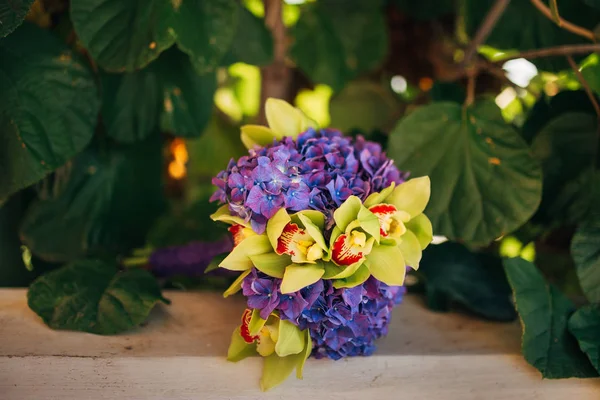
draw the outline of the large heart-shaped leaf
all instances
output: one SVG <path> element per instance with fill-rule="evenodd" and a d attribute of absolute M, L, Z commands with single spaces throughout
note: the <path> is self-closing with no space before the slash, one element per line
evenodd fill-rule
<path fill-rule="evenodd" d="M 568 324 L 569 331 L 574 335 L 577 340 L 582 351 L 586 353 L 593 366 L 600 372 L 600 304 L 594 304 L 585 306 L 576 311 L 570 318 Z"/>
<path fill-rule="evenodd" d="M 573 112 L 588 113 L 586 114 L 595 115 L 595 109 L 588 96 L 584 90 L 566 90 L 560 92 L 554 96 L 550 97 L 543 95 L 534 105 L 528 114 L 526 120 L 521 129 L 522 135 L 528 143 L 531 143 L 534 139 L 551 120 L 563 114 Z M 600 92 L 600 84 L 598 89 Z"/>
<path fill-rule="evenodd" d="M 101 74 L 103 105 L 102 103 L 102 116 L 108 135 L 123 143 L 129 143 L 144 139 L 157 130 L 161 90 L 156 72 L 150 67 L 143 70 L 124 74 Z"/>
<path fill-rule="evenodd" d="M 9 0 L 0 2 L 0 38 L 5 37 L 17 28 L 24 20 L 31 6 L 34 2 L 34 0 Z"/>
<path fill-rule="evenodd" d="M 62 165 L 87 145 L 93 134 L 99 107 L 97 92 L 91 73 L 80 58 L 49 33 L 33 25 L 25 24 L 11 35 L 0 42 L 0 128 L 0 136 L 3 144 L 0 148 L 0 199 L 39 180 L 47 174 Z"/>
<path fill-rule="evenodd" d="M 574 305 L 554 287 L 548 284 L 535 265 L 520 258 L 505 259 L 504 265 L 506 273 L 514 294 L 517 310 L 520 316 L 523 330 L 522 345 L 522 351 L 526 360 L 540 371 L 545 378 L 593 377 L 598 375 L 584 353 L 580 350 L 574 337 L 570 335 L 567 329 L 568 318 L 575 309 Z"/>
<path fill-rule="evenodd" d="M 229 0 L 189 1 L 178 1 L 161 0 L 164 4 L 161 23 L 163 30 L 171 33 L 180 49 L 189 55 L 193 64 L 198 71 L 202 73 L 214 70 L 219 64 L 229 49 L 235 35 L 239 17 L 241 11 L 237 2 Z"/>
<path fill-rule="evenodd" d="M 165 11 L 169 11 L 166 0 L 72 0 L 70 7 L 73 26 L 80 40 L 96 61 L 107 70 L 116 71 L 132 71 L 143 67 L 158 57 L 160 53 L 171 46 L 174 42 L 174 35 L 169 32 L 167 26 L 160 24 L 168 15 Z"/>
<path fill-rule="evenodd" d="M 294 43 L 290 51 L 291 56 L 301 70 L 316 83 L 324 83 L 332 87 L 333 91 L 339 91 L 347 81 L 378 66 L 384 59 L 387 53 L 388 43 L 388 38 L 383 15 L 379 6 L 378 2 L 355 2 L 352 7 L 348 7 L 346 3 L 331 2 L 327 4 L 316 4 L 305 8 L 296 26 L 291 30 L 291 34 L 294 38 Z"/>
<path fill-rule="evenodd" d="M 216 77 L 214 73 L 208 73 L 201 75 L 195 70 L 186 54 L 174 48 L 164 53 L 154 66 L 160 79 L 162 107 L 160 122 L 162 130 L 172 132 L 179 136 L 192 137 L 200 135 L 208 123 L 212 114 L 214 93 L 216 89 Z"/>
<path fill-rule="evenodd" d="M 441 234 L 453 239 L 465 241 L 476 244 L 486 244 L 500 236 L 509 233 L 525 223 L 537 208 L 541 195 L 541 172 L 539 164 L 531 155 L 527 145 L 514 128 L 504 122 L 497 106 L 492 101 L 481 101 L 466 109 L 455 103 L 435 103 L 419 108 L 399 122 L 389 139 L 388 153 L 402 170 L 410 171 L 414 176 L 430 175 L 432 185 L 430 202 L 425 212 L 431 220 L 436 234 Z"/>
<path fill-rule="evenodd" d="M 509 3 L 506 9 L 494 27 L 485 43 L 491 46 L 502 49 L 529 50 L 554 46 L 586 42 L 586 39 L 572 33 L 560 27 L 554 22 L 541 13 L 529 0 L 517 0 Z M 560 15 L 566 20 L 580 26 L 593 30 L 600 17 L 600 12 L 583 4 L 580 0 L 558 1 Z M 467 0 L 465 10 L 465 21 L 467 33 L 473 36 L 486 15 L 496 0 Z M 531 61 L 542 69 L 552 71 L 559 71 L 570 67 L 564 56 L 539 58 Z"/>
<path fill-rule="evenodd" d="M 80 260 L 44 275 L 31 284 L 28 294 L 28 306 L 41 317 L 48 326 L 54 329 L 76 330 L 100 334 L 115 334 L 129 330 L 144 322 L 151 310 L 158 301 L 166 301 L 162 296 L 158 282 L 150 273 L 142 269 L 119 271 L 115 265 L 92 259 L 88 260 Z"/>
<path fill-rule="evenodd" d="M 580 221 L 589 207 L 589 196 L 593 173 L 595 152 L 598 144 L 596 115 L 579 112 L 568 112 L 560 115 L 548 122 L 535 138 L 532 144 L 532 151 L 535 157 L 541 162 L 543 171 L 543 191 L 542 200 L 539 208 L 532 220 L 537 223 L 547 224 L 574 223 Z M 574 201 L 577 207 L 570 206 Z"/>
<path fill-rule="evenodd" d="M 447 242 L 442 244 L 429 246 L 423 253 L 418 274 L 424 276 L 428 304 L 433 308 L 439 311 L 446 311 L 453 301 L 473 312 L 486 318 L 501 321 L 510 321 L 516 318 L 516 313 L 510 298 L 511 290 L 504 273 L 500 259 L 491 255 L 482 253 L 473 253 L 461 244 L 451 242 Z"/>
<path fill-rule="evenodd" d="M 48 261 L 63 262 L 71 261 L 84 255 L 112 255 L 128 251 L 133 247 L 143 244 L 146 233 L 157 216 L 162 212 L 164 204 L 161 181 L 162 163 L 161 144 L 157 139 L 153 141 L 139 144 L 134 148 L 110 148 L 107 155 L 101 149 L 91 148 L 76 158 L 67 185 L 58 195 L 39 200 L 31 206 L 23 220 L 21 228 L 21 239 L 30 248 L 33 253 Z"/>
<path fill-rule="evenodd" d="M 579 226 L 572 240 L 571 247 L 571 251 L 573 259 L 576 265 L 576 271 L 579 278 L 580 285 L 588 300 L 593 303 L 600 303 L 600 214 L 596 211 Z M 594 197 L 598 200 L 598 195 Z"/>

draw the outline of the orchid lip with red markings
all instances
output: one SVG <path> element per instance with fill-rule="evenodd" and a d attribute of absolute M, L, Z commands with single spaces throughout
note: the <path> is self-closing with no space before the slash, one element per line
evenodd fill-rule
<path fill-rule="evenodd" d="M 245 235 L 244 235 L 243 231 L 244 227 L 239 224 L 235 224 L 237 225 L 233 225 L 228 228 L 229 232 L 232 234 L 234 242 L 234 246 L 236 246 L 243 241 Z"/>
<path fill-rule="evenodd" d="M 314 261 L 322 257 L 323 252 L 313 238 L 308 234 L 306 230 L 301 228 L 295 223 L 290 222 L 285 227 L 277 242 L 276 252 L 279 254 L 286 254 L 291 256 L 293 262 L 308 263 L 314 263 Z"/>
<path fill-rule="evenodd" d="M 252 336 L 249 330 L 249 326 L 252 316 L 252 312 L 250 309 L 246 309 L 242 316 L 242 323 L 240 329 L 240 333 L 245 342 L 250 344 L 253 343 L 259 339 L 259 335 Z"/>
<path fill-rule="evenodd" d="M 354 250 L 352 245 L 349 244 L 348 235 L 342 233 L 335 241 L 333 246 L 332 255 L 332 261 L 338 265 L 343 266 L 348 266 L 353 264 L 359 261 L 363 258 L 363 252 Z"/>

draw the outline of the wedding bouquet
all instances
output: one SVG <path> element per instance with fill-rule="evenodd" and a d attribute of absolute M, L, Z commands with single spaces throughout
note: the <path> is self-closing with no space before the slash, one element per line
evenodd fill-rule
<path fill-rule="evenodd" d="M 432 225 L 423 212 L 430 196 L 430 182 L 428 176 L 407 180 L 408 174 L 399 171 L 378 145 L 359 136 L 354 140 L 333 129 L 320 129 L 299 110 L 281 100 L 269 99 L 265 105 L 269 127 L 246 125 L 241 128 L 241 139 L 249 150 L 248 155 L 233 161 L 212 180 L 218 188 L 211 199 L 223 204 L 212 216 L 213 220 L 229 224 L 235 246 L 218 267 L 241 273 L 225 293 L 225 297 L 240 291 L 247 299 L 247 308 L 232 336 L 227 356 L 230 361 L 239 361 L 249 356 L 260 355 L 265 359 L 260 386 L 264 391 L 281 383 L 295 370 L 297 378 L 302 378 L 303 367 L 308 357 L 338 359 L 349 356 L 368 356 L 375 350 L 374 340 L 386 334 L 393 306 L 401 302 L 404 292 L 403 284 L 407 268 L 418 269 L 422 251 L 432 240 Z"/>

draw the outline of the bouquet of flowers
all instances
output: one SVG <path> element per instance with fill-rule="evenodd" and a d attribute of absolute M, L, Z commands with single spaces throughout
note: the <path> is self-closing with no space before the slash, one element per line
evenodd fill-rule
<path fill-rule="evenodd" d="M 256 354 L 265 358 L 260 388 L 266 390 L 281 383 L 295 370 L 300 379 L 307 357 L 339 359 L 348 356 L 365 356 L 373 353 L 376 339 L 386 334 L 393 306 L 401 302 L 404 292 L 403 284 L 407 268 L 418 268 L 422 251 L 432 240 L 432 225 L 423 212 L 430 196 L 430 184 L 428 176 L 407 180 L 409 174 L 400 172 L 378 145 L 359 136 L 356 140 L 346 137 L 339 131 L 319 128 L 299 110 L 281 100 L 269 99 L 265 105 L 269 127 L 248 125 L 241 128 L 241 139 L 249 150 L 248 155 L 233 161 L 212 181 L 218 188 L 211 199 L 223 204 L 212 216 L 213 220 L 229 223 L 235 246 L 218 267 L 241 273 L 225 293 L 225 297 L 240 291 L 247 299 L 247 308 L 232 336 L 228 354 L 228 360 L 237 361 Z"/>

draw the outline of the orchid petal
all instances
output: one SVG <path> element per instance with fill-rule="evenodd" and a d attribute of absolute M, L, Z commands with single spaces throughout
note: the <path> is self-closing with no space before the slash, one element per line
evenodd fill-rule
<path fill-rule="evenodd" d="M 431 242 L 433 237 L 432 225 L 430 221 L 425 214 L 420 214 L 415 217 L 405 224 L 408 230 L 415 234 L 415 235 L 419 241 L 422 250 L 426 248 Z"/>
<path fill-rule="evenodd" d="M 286 268 L 281 284 L 280 289 L 282 294 L 294 293 L 305 287 L 317 282 L 323 275 L 325 271 L 321 264 L 306 264 L 300 265 L 296 264 L 292 264 Z"/>
<path fill-rule="evenodd" d="M 265 105 L 265 112 L 268 123 L 275 135 L 277 139 L 281 139 L 285 136 L 291 137 L 294 139 L 302 132 L 311 127 L 316 127 L 316 124 L 301 111 L 283 100 L 272 98 L 267 98 Z"/>
<path fill-rule="evenodd" d="M 328 248 L 326 244 L 325 240 L 321 231 L 310 219 L 302 214 L 297 214 L 300 220 L 305 227 L 306 231 L 325 252 L 328 252 Z"/>
<path fill-rule="evenodd" d="M 271 217 L 267 223 L 266 232 L 273 249 L 277 250 L 278 245 L 278 241 L 287 224 L 291 221 L 290 217 L 285 209 L 281 207 L 273 217 Z"/>
<path fill-rule="evenodd" d="M 395 187 L 395 183 L 393 181 L 392 184 L 378 193 L 373 193 L 367 197 L 367 198 L 364 203 L 364 206 L 368 208 L 381 203 L 392 193 Z"/>
<path fill-rule="evenodd" d="M 279 324 L 278 338 L 275 347 L 275 352 L 281 357 L 285 357 L 289 355 L 301 353 L 305 346 L 305 340 L 304 333 L 294 324 L 286 320 L 281 320 Z"/>
<path fill-rule="evenodd" d="M 220 267 L 235 271 L 243 271 L 252 268 L 253 264 L 249 256 L 268 253 L 272 251 L 272 248 L 266 235 L 254 235 L 248 237 L 235 247 L 233 249 L 229 255 L 219 264 Z"/>
<path fill-rule="evenodd" d="M 291 264 L 292 261 L 290 257 L 286 255 L 280 255 L 276 253 L 272 252 L 270 253 L 254 255 L 249 257 L 256 268 L 260 271 L 272 277 L 277 278 L 282 278 L 284 274 L 285 267 Z"/>
<path fill-rule="evenodd" d="M 297 379 L 303 379 L 303 368 L 306 361 L 310 355 L 312 351 L 312 339 L 308 329 L 303 332 L 305 336 L 305 340 L 306 344 L 304 348 L 304 351 L 300 353 L 300 357 L 298 359 L 296 369 L 296 373 Z"/>
<path fill-rule="evenodd" d="M 240 327 L 237 327 L 234 331 L 231 337 L 231 341 L 228 350 L 227 356 L 227 360 L 233 362 L 237 362 L 256 354 L 256 345 L 247 343 L 241 336 Z"/>
<path fill-rule="evenodd" d="M 273 139 L 281 139 L 276 137 L 275 133 L 270 129 L 264 126 L 256 125 L 245 125 L 241 127 L 241 140 L 247 149 L 251 149 L 257 146 L 265 146 L 273 143 Z"/>
<path fill-rule="evenodd" d="M 345 202 L 341 204 L 339 208 L 334 211 L 334 219 L 338 227 L 343 231 L 345 231 L 347 227 L 352 221 L 356 220 L 358 214 L 362 206 L 362 204 L 359 198 L 355 196 L 350 196 Z"/>
<path fill-rule="evenodd" d="M 408 229 L 402 237 L 401 241 L 398 245 L 401 251 L 407 266 L 409 266 L 416 270 L 419 268 L 419 264 L 422 256 L 422 252 L 420 243 L 416 235 Z"/>
<path fill-rule="evenodd" d="M 250 335 L 255 336 L 259 334 L 261 330 L 265 325 L 267 321 L 267 320 L 261 318 L 260 315 L 260 311 L 259 309 L 255 309 L 252 311 L 252 315 L 250 320 L 248 324 L 248 331 Z"/>
<path fill-rule="evenodd" d="M 362 249 L 357 249 L 351 245 L 350 240 L 350 234 L 341 234 L 335 241 L 333 245 L 331 254 L 332 258 L 332 261 L 338 265 L 349 266 L 360 261 L 364 256 Z"/>
<path fill-rule="evenodd" d="M 214 213 L 209 217 L 215 221 L 220 221 L 234 225 L 241 225 L 248 228 L 251 227 L 249 223 L 240 217 L 231 215 L 229 209 L 227 205 L 223 205 Z"/>
<path fill-rule="evenodd" d="M 373 237 L 377 243 L 379 243 L 380 237 L 380 225 L 379 218 L 362 205 L 358 213 L 358 220 L 362 229 Z"/>
<path fill-rule="evenodd" d="M 357 269 L 355 273 L 345 278 L 336 280 L 333 283 L 333 287 L 337 289 L 344 288 L 352 288 L 362 284 L 371 276 L 367 263 L 365 262 Z"/>
<path fill-rule="evenodd" d="M 397 186 L 387 199 L 386 197 L 385 202 L 392 204 L 399 210 L 407 212 L 413 217 L 422 213 L 425 209 L 430 197 L 431 182 L 428 176 L 411 179 Z"/>
<path fill-rule="evenodd" d="M 371 252 L 367 257 L 367 265 L 371 274 L 378 280 L 390 286 L 399 286 L 403 285 L 406 272 L 404 258 L 398 246 L 381 246 L 374 247 Z"/>
<path fill-rule="evenodd" d="M 297 354 L 284 357 L 280 357 L 275 353 L 274 353 L 264 359 L 262 375 L 260 381 L 260 386 L 262 391 L 266 391 L 284 382 L 293 371 L 295 369 L 303 355 Z"/>
<path fill-rule="evenodd" d="M 346 267 L 338 266 L 333 263 L 325 263 L 325 272 L 322 279 L 341 279 L 346 278 L 353 274 L 358 270 L 365 260 L 361 258 L 361 260 L 357 262 Z"/>
<path fill-rule="evenodd" d="M 247 269 L 239 275 L 236 279 L 223 294 L 223 297 L 226 298 L 236 293 L 240 290 L 241 290 L 241 285 L 245 277 L 249 275 L 251 271 L 251 269 Z"/>

